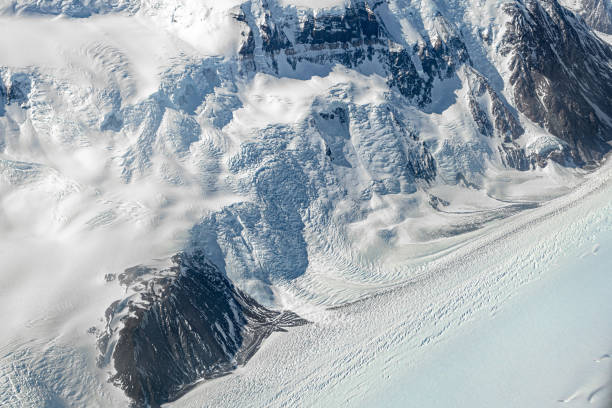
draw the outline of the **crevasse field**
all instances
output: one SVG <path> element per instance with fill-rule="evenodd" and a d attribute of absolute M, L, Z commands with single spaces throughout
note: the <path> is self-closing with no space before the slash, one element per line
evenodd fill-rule
<path fill-rule="evenodd" d="M 454 250 L 424 259 L 428 272 L 381 290 L 370 289 L 371 295 L 337 308 L 314 307 L 295 300 L 292 287 L 278 288 L 284 303 L 314 323 L 273 336 L 245 367 L 226 377 L 203 383 L 169 407 L 227 406 L 391 406 L 438 407 L 459 406 L 482 407 L 609 407 L 612 382 L 612 330 L 608 317 L 612 311 L 612 261 L 608 253 L 612 242 L 612 169 L 609 163 L 589 177 L 575 192 L 486 227 L 456 243 Z M 2 404 L 16 407 L 24 393 L 28 401 L 36 401 L 36 393 L 56 394 L 84 405 L 105 405 L 110 400 L 122 401 L 121 394 L 90 374 L 89 348 L 73 349 L 73 344 L 86 343 L 86 334 L 73 330 L 74 318 L 65 322 L 66 313 L 75 314 L 70 291 L 61 294 L 65 300 L 48 309 L 31 296 L 39 290 L 46 293 L 45 280 L 58 278 L 43 274 L 30 278 L 39 282 L 30 292 L 16 292 L 8 282 L 3 282 L 2 303 L 13 312 L 4 316 L 2 366 Z M 41 315 L 21 329 L 20 324 L 27 313 Z M 96 300 L 92 298 L 79 305 L 79 314 Z M 3 246 L 3 260 L 16 251 Z M 38 357 L 30 350 L 41 348 L 45 351 Z"/>
<path fill-rule="evenodd" d="M 171 406 L 197 407 L 205 401 L 212 406 L 233 406 L 237 405 L 280 406 L 510 407 L 609 407 L 612 396 L 612 327 L 608 317 L 612 311 L 612 261 L 607 250 L 612 244 L 612 168 L 608 162 L 601 171 L 592 175 L 572 194 L 549 202 L 544 206 L 502 221 L 460 243 L 454 252 L 426 261 L 431 271 L 379 294 L 336 309 L 314 310 L 293 308 L 316 323 L 272 338 L 245 368 L 228 377 L 204 384 Z"/>
<path fill-rule="evenodd" d="M 0 1 L 0 86 L 0 152 L 0 407 L 125 407 L 131 404 L 123 389 L 110 383 L 113 365 L 100 366 L 99 334 L 106 328 L 105 311 L 118 299 L 126 303 L 134 293 L 117 283 L 117 275 L 136 265 L 166 265 L 173 254 L 197 248 L 238 288 L 269 309 L 293 311 L 311 323 L 272 334 L 248 362 L 223 377 L 203 380 L 164 407 L 286 407 L 543 408 L 612 407 L 612 163 L 608 156 L 599 167 L 573 165 L 568 144 L 512 107 L 510 58 L 498 52 L 512 18 L 501 12 L 503 0 L 391 1 L 375 10 L 388 29 L 369 45 L 374 57 L 354 65 L 340 63 L 342 47 L 298 43 L 290 52 L 264 54 L 260 32 L 249 55 L 242 53 L 249 44 L 247 21 L 265 21 L 268 2 L 163 0 L 136 2 L 76 2 L 59 13 L 56 2 Z M 419 49 L 432 51 L 434 42 L 448 53 L 439 55 L 440 73 L 428 78 L 419 61 L 417 79 L 431 88 L 431 101 L 419 105 L 422 94 L 402 95 L 390 81 L 389 54 Z M 278 0 L 269 7 L 297 33 L 300 18 L 318 12 L 333 21 L 350 2 L 338 0 Z M 580 28 L 581 37 L 601 46 L 612 37 Z M 533 160 L 522 170 L 507 164 L 513 156 Z M 68 16 L 83 6 L 90 15 Z M 301 53 L 301 59 L 291 67 L 289 56 Z M 356 55 L 368 48 L 354 40 Z M 217 328 L 226 340 L 236 333 Z M 507 126 L 505 135 L 490 123 Z M 565 167 L 549 157 L 567 160 Z M 30 12 L 15 13 L 24 4 Z"/>

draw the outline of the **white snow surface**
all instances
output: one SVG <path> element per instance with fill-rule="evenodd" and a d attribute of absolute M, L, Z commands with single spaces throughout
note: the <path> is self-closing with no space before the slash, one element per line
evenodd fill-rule
<path fill-rule="evenodd" d="M 248 365 L 229 376 L 201 385 L 170 406 L 357 406 L 389 396 L 389 405 L 412 401 L 418 406 L 446 406 L 444 400 L 411 400 L 410 391 L 433 384 L 408 380 L 421 370 L 438 379 L 440 360 L 454 368 L 444 378 L 451 379 L 479 356 L 454 352 L 493 329 L 516 340 L 512 327 L 527 324 L 517 317 L 499 320 L 519 313 L 523 304 L 538 310 L 539 286 L 554 285 L 592 317 L 588 342 L 551 378 L 545 390 L 526 387 L 521 407 L 557 406 L 562 399 L 578 407 L 585 398 L 596 405 L 609 385 L 604 354 L 612 352 L 606 316 L 611 301 L 600 295 L 601 320 L 595 319 L 588 296 L 609 287 L 610 246 L 610 166 L 592 174 L 551 164 L 525 173 L 503 167 L 491 141 L 477 133 L 467 110 L 468 81 L 463 72 L 455 83 L 442 82 L 434 92 L 440 102 L 424 111 L 393 95 L 375 64 L 349 69 L 334 63 L 315 69 L 305 64 L 288 77 L 266 73 L 238 76 L 237 52 L 245 40 L 246 27 L 232 16 L 243 1 L 172 1 L 112 2 L 87 1 L 81 11 L 70 1 L 0 0 L 0 79 L 5 83 L 29 83 L 27 99 L 5 106 L 0 125 L 0 406 L 126 406 L 125 397 L 95 365 L 95 339 L 86 330 L 100 324 L 107 306 L 124 294 L 120 287 L 103 281 L 105 274 L 166 257 L 190 245 L 201 246 L 235 283 L 265 304 L 295 310 L 314 323 L 272 337 Z M 474 37 L 485 30 L 496 40 L 501 29 L 500 1 L 397 1 L 389 3 L 389 13 L 400 14 L 399 25 L 387 27 L 400 43 L 415 44 L 425 36 L 448 36 L 448 28 L 433 19 L 438 11 L 463 30 L 474 65 L 502 96 L 506 65 L 495 56 L 494 47 L 476 47 Z M 439 170 L 433 183 L 411 180 L 404 171 L 421 146 L 406 134 L 412 128 L 430 148 Z M 526 132 L 519 142 L 536 152 L 545 151 L 559 141 L 521 117 Z M 281 7 L 339 11 L 345 1 L 283 0 Z M 565 290 L 586 262 L 595 262 L 598 269 L 581 294 Z M 577 327 L 566 321 L 569 334 L 547 345 L 553 353 L 576 348 Z M 504 361 L 490 352 L 479 378 L 484 381 Z M 489 387 L 472 406 L 503 406 Z M 555 326 L 539 327 L 520 337 L 549 338 Z M 508 352 L 522 357 L 534 352 L 527 341 Z M 339 109 L 347 113 L 348 123 L 321 118 Z M 597 254 L 561 266 L 586 248 Z M 538 382 L 542 372 L 525 371 L 524 383 Z M 461 393 L 460 382 L 449 381 L 448 396 Z M 326 145 L 334 152 L 335 165 L 326 160 Z M 459 173 L 478 188 L 455 182 Z M 546 322 L 555 310 L 533 314 Z M 498 340 L 482 341 L 482 350 L 490 350 Z M 432 208 L 432 195 L 449 203 Z M 604 362 L 589 372 L 588 358 Z M 564 376 L 574 370 L 586 373 L 581 378 Z M 499 373 L 500 384 L 516 372 Z M 549 294 L 551 305 L 559 305 L 559 298 Z"/>

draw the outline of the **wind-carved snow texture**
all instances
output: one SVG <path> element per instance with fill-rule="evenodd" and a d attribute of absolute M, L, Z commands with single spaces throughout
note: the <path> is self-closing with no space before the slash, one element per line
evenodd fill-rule
<path fill-rule="evenodd" d="M 102 292 L 83 326 L 76 301 L 66 320 L 88 328 L 120 294 L 113 284 L 86 286 L 110 272 L 178 253 L 177 266 L 142 270 L 142 292 L 136 282 L 128 284 L 129 296 L 110 308 L 103 362 L 114 368 L 114 381 L 133 401 L 161 403 L 177 397 L 194 383 L 234 369 L 275 328 L 280 287 L 295 295 L 297 304 L 342 305 L 429 269 L 407 269 L 409 264 L 461 245 L 465 234 L 569 191 L 584 176 L 581 166 L 598 164 L 610 147 L 612 52 L 580 19 L 552 0 L 521 2 L 426 1 L 338 2 L 319 8 L 296 6 L 289 1 L 86 1 L 0 0 L 3 29 L 22 33 L 23 42 L 40 48 L 26 54 L 0 37 L 9 65 L 0 61 L 0 225 L 6 241 L 0 241 L 3 258 L 14 253 L 11 243 L 26 239 L 100 246 L 103 251 L 83 252 L 83 258 L 114 251 L 96 262 L 78 263 L 83 297 Z M 184 328 L 176 322 L 197 289 L 218 295 L 218 310 L 198 306 L 197 322 L 210 332 L 189 337 L 162 362 L 144 358 L 130 366 L 131 341 L 168 349 L 172 336 Z M 11 286 L 23 270 L 38 270 L 31 262 L 52 252 L 41 244 L 38 255 L 6 267 Z M 28 385 L 17 395 L 36 395 L 41 405 L 70 397 L 59 391 L 37 393 L 35 385 Z M 45 369 L 33 348 L 29 371 L 18 375 L 21 384 L 38 384 L 35 372 Z M 13 347 L 29 349 L 27 333 Z M 37 296 L 50 302 L 60 289 Z M 43 48 L 52 35 L 59 50 Z M 167 378 L 159 377 L 169 366 L 176 372 Z M 241 307 L 235 320 L 231 304 Z M 59 262 L 58 274 L 70 269 Z M 206 286 L 209 278 L 222 286 Z M 165 364 L 163 371 L 147 364 Z M 40 15 L 62 15 L 56 20 Z"/>
<path fill-rule="evenodd" d="M 255 353 L 264 339 L 275 331 L 283 331 L 287 328 L 308 323 L 291 312 L 278 312 L 267 309 L 235 287 L 226 277 L 199 252 L 175 254 L 171 266 L 161 269 L 141 265 L 127 269 L 115 278 L 126 288 L 128 296 L 113 303 L 106 311 L 106 326 L 98 338 L 99 366 L 111 365 L 114 371 L 110 381 L 124 390 L 137 406 L 156 406 L 174 400 L 194 386 L 196 382 L 225 375 L 240 365 L 244 365 Z M 108 274 L 107 279 L 112 282 L 116 276 Z"/>

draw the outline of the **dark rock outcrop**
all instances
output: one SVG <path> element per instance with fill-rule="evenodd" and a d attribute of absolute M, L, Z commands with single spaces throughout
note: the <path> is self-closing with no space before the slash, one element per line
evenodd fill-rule
<path fill-rule="evenodd" d="M 467 77 L 469 89 L 469 105 L 472 116 L 481 134 L 487 136 L 500 138 L 507 142 L 517 139 L 525 132 L 519 121 L 507 105 L 495 91 L 484 77 L 474 70 L 468 67 L 465 71 Z"/>
<path fill-rule="evenodd" d="M 414 179 L 421 180 L 428 182 L 432 182 L 436 176 L 436 165 L 435 160 L 429 151 L 425 143 L 421 142 L 419 150 L 416 153 L 408 162 L 408 170 L 413 175 Z"/>
<path fill-rule="evenodd" d="M 9 72 L 0 70 L 0 115 L 4 114 L 4 106 L 8 105 L 15 104 L 25 108 L 29 105 L 29 98 L 32 88 L 32 81 L 31 74 L 23 72 Z M 4 82 L 2 79 L 3 75 L 5 77 Z"/>
<path fill-rule="evenodd" d="M 198 382 L 227 374 L 250 359 L 262 343 L 272 332 L 308 323 L 290 311 L 279 312 L 267 309 L 235 287 L 224 275 L 199 252 L 178 254 L 172 258 L 173 265 L 164 269 L 142 266 L 130 268 L 118 275 L 117 280 L 126 287 L 129 296 L 112 304 L 106 311 L 106 327 L 97 341 L 100 351 L 99 365 L 104 366 L 112 363 L 115 371 L 110 380 L 131 398 L 134 406 L 155 406 L 176 399 Z"/>
<path fill-rule="evenodd" d="M 577 14 L 584 18 L 585 22 L 593 29 L 607 34 L 612 34 L 612 3 L 608 0 L 581 0 L 577 5 L 573 4 L 569 4 L 566 6 L 579 6 L 575 8 L 569 7 Z"/>
<path fill-rule="evenodd" d="M 7 102 L 7 91 L 0 77 L 0 116 L 3 116 L 5 112 L 5 106 Z"/>
<path fill-rule="evenodd" d="M 612 94 L 612 48 L 594 35 L 584 23 L 571 12 L 560 6 L 556 0 L 529 0 L 525 2 L 514 2 L 506 5 L 503 10 L 512 17 L 506 28 L 499 50 L 501 54 L 510 56 L 510 83 L 513 87 L 514 101 L 517 109 L 530 119 L 564 141 L 568 143 L 573 161 L 578 165 L 598 162 L 611 147 L 606 143 L 612 139 L 612 104 L 609 99 Z"/>
<path fill-rule="evenodd" d="M 271 6 L 250 6 L 247 2 L 233 17 L 246 24 L 248 33 L 239 52 L 248 67 L 258 70 L 263 69 L 253 65 L 253 58 L 259 48 L 267 57 L 268 65 L 277 73 L 281 62 L 296 70 L 299 63 L 306 62 L 312 64 L 329 65 L 337 63 L 354 68 L 366 63 L 372 63 L 382 68 L 390 86 L 397 89 L 401 94 L 421 106 L 431 103 L 431 91 L 436 79 L 444 80 L 452 76 L 460 64 L 469 62 L 469 55 L 459 32 L 439 13 L 435 18 L 439 33 L 437 37 L 409 46 L 401 45 L 401 40 L 392 38 L 376 11 L 376 6 L 371 7 L 366 1 L 351 2 L 342 12 L 318 10 L 316 14 L 311 10 L 294 11 L 292 16 L 288 10 L 278 10 Z M 273 10 L 283 14 L 284 24 L 280 24 Z M 264 14 L 257 19 L 253 14 L 253 10 Z"/>

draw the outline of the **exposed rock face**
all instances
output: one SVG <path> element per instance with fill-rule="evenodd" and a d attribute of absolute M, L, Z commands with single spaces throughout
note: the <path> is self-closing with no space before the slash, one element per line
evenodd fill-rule
<path fill-rule="evenodd" d="M 178 398 L 198 381 L 224 375 L 248 361 L 258 349 L 262 341 L 275 331 L 284 331 L 285 327 L 302 325 L 308 323 L 291 312 L 278 312 L 267 309 L 232 285 L 230 281 L 200 253 L 182 253 L 173 257 L 173 266 L 163 269 L 141 266 L 130 268 L 117 277 L 131 295 L 112 304 L 106 312 L 107 325 L 98 342 L 100 353 L 100 365 L 112 364 L 115 371 L 110 380 L 124 391 L 134 402 L 134 406 L 156 406 Z"/>
<path fill-rule="evenodd" d="M 594 29 L 608 34 L 612 34 L 612 3 L 607 0 L 585 0 L 583 4 L 583 8 L 580 13 L 580 14 L 590 26 Z"/>
<path fill-rule="evenodd" d="M 0 118 L 5 117 L 7 106 L 13 105 L 25 110 L 30 107 L 30 97 L 32 85 L 32 73 L 14 72 L 10 69 L 0 67 Z M 18 128 L 14 122 L 8 122 L 6 125 L 0 122 L 0 152 L 5 152 L 7 145 L 8 133 L 6 127 L 14 131 Z"/>
<path fill-rule="evenodd" d="M 516 117 L 493 89 L 485 78 L 476 71 L 470 68 L 466 68 L 466 75 L 470 92 L 469 99 L 470 110 L 481 134 L 486 136 L 502 138 L 506 142 L 519 138 L 525 131 Z M 489 117 L 493 118 L 493 124 L 489 119 Z"/>
<path fill-rule="evenodd" d="M 293 14 L 269 4 L 262 5 L 257 2 L 246 2 L 234 18 L 248 25 L 248 32 L 240 53 L 251 69 L 266 70 L 262 65 L 253 64 L 254 56 L 260 48 L 268 58 L 266 63 L 276 74 L 283 70 L 297 70 L 299 63 L 323 64 L 338 63 L 348 67 L 357 67 L 364 64 L 371 64 L 387 77 L 388 85 L 397 89 L 401 94 L 422 106 L 431 103 L 431 94 L 435 79 L 443 80 L 450 78 L 460 64 L 469 62 L 469 55 L 460 33 L 439 13 L 434 17 L 436 36 L 409 47 L 402 45 L 400 40 L 392 37 L 377 14 L 376 9 L 380 4 L 371 7 L 366 1 L 351 2 L 343 11 L 319 10 L 315 16 L 312 10 L 293 10 Z M 282 15 L 283 23 L 275 16 L 275 12 Z"/>
<path fill-rule="evenodd" d="M 583 17 L 587 24 L 592 28 L 598 31 L 608 34 L 612 34 L 612 3 L 608 0 L 580 0 L 576 1 L 563 1 L 562 4 L 576 13 Z"/>
<path fill-rule="evenodd" d="M 490 85 L 486 78 L 470 67 L 466 67 L 464 71 L 468 86 L 468 100 L 470 112 L 478 130 L 481 135 L 495 139 L 493 142 L 503 165 L 507 167 L 523 171 L 546 166 L 549 159 L 565 165 L 573 165 L 573 161 L 569 150 L 562 144 L 552 145 L 542 152 L 527 152 L 517 141 L 525 132 L 518 119 L 509 106 Z"/>
<path fill-rule="evenodd" d="M 424 143 L 421 143 L 419 150 L 416 153 L 415 157 L 408 161 L 408 169 L 415 179 L 420 179 L 429 182 L 433 181 L 436 176 L 436 164 L 433 157 Z"/>
<path fill-rule="evenodd" d="M 609 99 L 612 94 L 612 48 L 594 35 L 585 24 L 554 0 L 530 1 L 524 3 L 516 2 L 505 5 L 504 10 L 511 18 L 507 25 L 499 50 L 502 54 L 510 57 L 511 82 L 516 108 L 530 119 L 569 144 L 573 161 L 579 165 L 596 162 L 611 148 L 605 143 L 612 139 L 612 104 Z"/>
<path fill-rule="evenodd" d="M 0 79 L 0 116 L 4 115 L 4 112 L 5 106 L 7 102 L 7 92 L 5 87 L 2 81 Z"/>
<path fill-rule="evenodd" d="M 427 35 L 412 45 L 392 36 L 379 12 L 384 6 L 361 1 L 350 2 L 343 10 L 284 9 L 273 3 L 252 1 L 242 5 L 234 17 L 245 24 L 248 33 L 240 53 L 248 70 L 270 72 L 282 76 L 300 71 L 300 64 L 308 63 L 322 66 L 337 63 L 350 68 L 366 66 L 387 78 L 387 84 L 423 109 L 432 103 L 432 90 L 437 82 L 455 77 L 459 67 L 472 65 L 462 33 L 439 12 L 434 15 Z M 515 108 L 527 117 L 567 143 L 569 148 L 548 157 L 570 166 L 595 163 L 607 152 L 611 126 L 605 115 L 612 116 L 609 100 L 610 80 L 600 87 L 601 78 L 608 78 L 612 75 L 610 47 L 597 38 L 583 23 L 554 0 L 538 1 L 533 0 L 526 3 L 509 3 L 503 10 L 512 16 L 497 50 L 504 56 L 511 55 L 510 61 L 512 74 L 509 81 L 513 89 Z M 519 160 L 521 147 L 512 142 L 525 133 L 515 113 L 476 70 L 472 70 L 473 94 L 468 104 L 479 131 L 484 136 L 499 136 L 504 146 L 498 147 L 503 163 L 524 170 L 546 162 L 541 156 Z M 334 156 L 330 145 L 330 157 Z"/>
<path fill-rule="evenodd" d="M 31 83 L 32 79 L 30 74 L 22 72 L 12 72 L 8 70 L 0 68 L 0 116 L 3 115 L 3 110 L 5 105 L 16 104 L 26 107 L 29 101 L 29 97 L 31 90 Z"/>
<path fill-rule="evenodd" d="M 533 169 L 537 167 L 546 167 L 550 159 L 558 163 L 567 165 L 572 163 L 571 155 L 565 146 L 559 145 L 541 152 L 533 152 L 527 153 L 524 148 L 515 142 L 504 142 L 497 147 L 503 164 L 507 167 L 518 169 L 523 171 Z"/>

